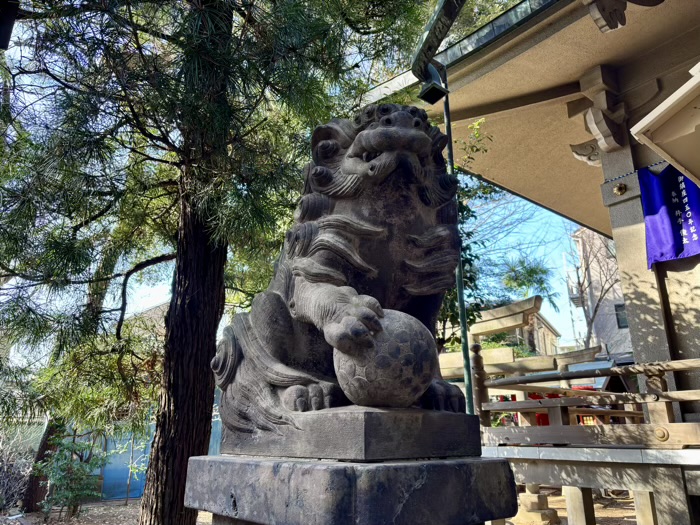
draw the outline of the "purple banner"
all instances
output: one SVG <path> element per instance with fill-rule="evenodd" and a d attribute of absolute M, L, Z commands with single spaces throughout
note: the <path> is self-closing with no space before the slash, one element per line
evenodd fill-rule
<path fill-rule="evenodd" d="M 638 170 L 643 210 L 645 218 L 647 257 L 649 269 L 657 262 L 679 259 L 700 254 L 700 188 L 670 164 L 660 173 L 656 175 L 646 168 Z"/>

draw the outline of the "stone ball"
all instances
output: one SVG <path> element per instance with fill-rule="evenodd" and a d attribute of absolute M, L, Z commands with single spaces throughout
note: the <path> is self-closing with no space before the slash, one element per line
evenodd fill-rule
<path fill-rule="evenodd" d="M 383 330 L 374 335 L 375 344 L 373 348 L 350 355 L 334 349 L 334 367 L 339 384 L 344 393 L 354 404 L 363 406 L 405 408 L 415 404 L 426 390 L 434 378 L 438 364 L 436 343 L 430 331 L 416 318 L 408 314 L 394 310 L 384 310 L 385 316 L 380 320 Z"/>

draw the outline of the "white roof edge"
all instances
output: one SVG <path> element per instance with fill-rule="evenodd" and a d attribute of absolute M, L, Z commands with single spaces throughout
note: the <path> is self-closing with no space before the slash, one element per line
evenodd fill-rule
<path fill-rule="evenodd" d="M 505 30 L 494 36 L 494 38 L 475 45 L 470 39 L 505 14 L 510 12 L 524 4 L 530 5 L 528 0 L 523 0 L 463 38 L 436 54 L 435 60 L 450 67 L 470 53 L 474 51 L 495 43 L 527 20 L 557 4 L 560 0 L 542 0 L 542 5 L 532 11 L 522 19 Z M 362 105 L 374 103 L 400 91 L 404 89 L 418 84 L 419 80 L 408 70 L 382 83 L 368 91 L 362 98 Z"/>
<path fill-rule="evenodd" d="M 396 76 L 372 89 L 363 95 L 361 105 L 372 104 L 404 89 L 418 84 L 419 81 L 410 70 Z"/>

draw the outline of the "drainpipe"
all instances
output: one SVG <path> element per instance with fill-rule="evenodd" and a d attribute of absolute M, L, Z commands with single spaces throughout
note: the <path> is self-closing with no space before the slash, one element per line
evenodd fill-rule
<path fill-rule="evenodd" d="M 0 3 L 0 50 L 8 50 L 15 21 L 18 16 L 19 10 L 19 0 L 7 0 Z"/>
<path fill-rule="evenodd" d="M 458 296 L 458 308 L 460 324 L 461 344 L 463 359 L 466 405 L 466 412 L 471 415 L 474 414 L 473 385 L 472 386 L 471 364 L 466 316 L 466 308 L 464 296 L 464 289 L 463 266 L 461 258 L 461 249 L 462 243 L 460 235 L 460 254 L 456 271 L 456 281 Z M 445 94 L 444 101 L 444 117 L 446 134 L 448 141 L 447 149 L 448 163 L 448 173 L 454 176 L 454 158 L 449 98 L 449 91 Z M 431 63 L 440 66 L 439 71 L 444 88 L 448 91 L 447 68 L 436 60 Z"/>
<path fill-rule="evenodd" d="M 450 175 L 454 175 L 454 158 L 447 73 L 447 67 L 434 59 L 434 57 L 466 0 L 442 0 L 427 26 L 413 59 L 412 72 L 420 80 L 426 82 L 419 97 L 432 104 L 437 102 L 443 97 L 445 127 L 447 139 L 447 170 Z M 463 357 L 466 406 L 466 412 L 474 415 L 474 406 L 470 359 L 466 318 L 466 308 L 464 298 L 463 269 L 460 250 L 460 256 L 456 271 L 456 280 L 461 336 L 461 344 Z"/>
<path fill-rule="evenodd" d="M 429 64 L 433 61 L 435 55 L 458 15 L 466 0 L 441 0 L 427 25 L 416 50 L 412 62 L 412 72 L 419 80 L 424 81 L 428 80 L 430 76 L 428 69 Z"/>

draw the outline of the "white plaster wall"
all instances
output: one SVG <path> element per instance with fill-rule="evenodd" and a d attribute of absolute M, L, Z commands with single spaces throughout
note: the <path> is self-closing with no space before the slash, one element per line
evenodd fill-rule
<path fill-rule="evenodd" d="M 600 344 L 605 345 L 611 354 L 620 354 L 632 351 L 632 346 L 629 328 L 618 328 L 615 305 L 625 303 L 620 281 L 619 272 L 615 255 L 614 244 L 609 240 L 589 230 L 581 229 L 574 234 L 579 260 L 580 271 L 584 279 L 585 299 L 591 312 L 597 303 L 600 303 L 594 319 L 593 339 L 591 345 Z"/>

